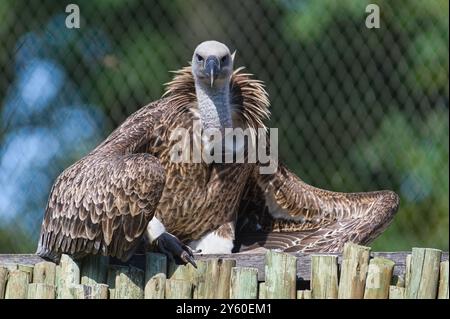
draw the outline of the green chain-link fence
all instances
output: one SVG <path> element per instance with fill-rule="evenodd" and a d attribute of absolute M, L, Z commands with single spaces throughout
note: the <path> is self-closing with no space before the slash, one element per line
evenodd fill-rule
<path fill-rule="evenodd" d="M 401 205 L 394 223 L 374 244 L 376 250 L 408 249 L 412 246 L 430 246 L 448 250 L 449 210 L 448 40 L 449 36 L 448 1 L 329 0 L 217 1 L 178 0 L 174 1 L 101 0 L 95 1 L 49 1 L 2 0 L 0 7 L 0 252 L 34 251 L 43 213 L 52 182 L 63 169 L 87 153 L 132 112 L 162 95 L 165 83 L 171 79 L 170 71 L 187 65 L 195 46 L 203 40 L 216 39 L 237 50 L 235 66 L 244 66 L 267 86 L 272 106 L 271 127 L 279 127 L 280 156 L 304 181 L 319 187 L 341 191 L 395 190 L 401 197 Z M 80 8 L 81 24 L 79 29 L 65 28 L 66 6 L 75 2 Z M 380 28 L 366 28 L 366 5 L 376 3 L 380 10 Z"/>

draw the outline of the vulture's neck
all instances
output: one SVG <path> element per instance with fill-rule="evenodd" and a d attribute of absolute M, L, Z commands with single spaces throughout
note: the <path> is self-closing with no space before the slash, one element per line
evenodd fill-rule
<path fill-rule="evenodd" d="M 230 96 L 229 83 L 218 87 L 212 87 L 197 83 L 195 85 L 198 106 L 203 128 L 204 129 L 221 129 L 232 127 L 232 121 L 230 101 Z"/>

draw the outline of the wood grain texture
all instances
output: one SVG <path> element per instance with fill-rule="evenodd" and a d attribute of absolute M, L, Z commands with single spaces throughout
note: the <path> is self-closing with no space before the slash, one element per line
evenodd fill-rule
<path fill-rule="evenodd" d="M 15 269 L 17 270 L 10 270 L 8 276 L 8 280 L 6 284 L 5 299 L 26 299 L 27 297 L 28 286 L 30 282 L 30 276 L 29 272 L 21 270 Z"/>
<path fill-rule="evenodd" d="M 268 299 L 276 298 L 279 299 L 296 299 L 296 273 L 297 259 L 293 256 L 289 254 L 273 251 L 268 251 L 266 254 L 265 264 L 266 276 L 265 280 L 266 288 L 266 295 Z"/>
<path fill-rule="evenodd" d="M 439 282 L 438 299 L 449 299 L 449 261 L 444 261 L 446 262 L 441 262 L 440 267 L 440 278 Z"/>
<path fill-rule="evenodd" d="M 341 268 L 341 275 L 339 285 L 339 291 L 338 295 L 339 299 L 362 299 L 364 295 L 365 282 L 368 268 L 370 248 L 349 243 L 344 246 L 343 258 Z"/>
<path fill-rule="evenodd" d="M 409 299 L 432 299 L 436 298 L 437 294 L 441 256 L 441 251 L 437 249 L 425 248 L 412 248 L 411 266 L 411 270 L 409 286 L 407 286 L 406 293 L 406 297 Z"/>
<path fill-rule="evenodd" d="M 258 281 L 265 281 L 265 267 L 264 263 L 265 257 L 265 253 L 257 253 L 247 252 L 249 253 L 223 254 L 212 254 L 208 255 L 198 254 L 194 255 L 196 260 L 203 260 L 211 258 L 232 259 L 236 260 L 236 267 L 250 267 L 258 269 Z M 393 275 L 404 276 L 406 285 L 407 278 L 406 273 L 406 261 L 407 257 L 411 252 L 404 251 L 402 252 L 372 252 L 370 257 L 381 257 L 389 259 L 395 262 Z M 18 263 L 29 265 L 33 265 L 37 263 L 45 260 L 38 256 L 33 254 L 0 254 L 0 266 Z M 289 253 L 297 258 L 297 280 L 311 280 L 310 265 L 311 267 L 311 254 L 301 253 Z M 137 263 L 133 265 L 145 270 L 145 256 L 136 255 Z M 320 254 L 314 253 L 314 255 L 334 255 L 338 256 L 338 262 L 342 265 L 342 254 L 326 253 Z M 448 261 L 448 252 L 442 252 L 441 261 Z"/>
<path fill-rule="evenodd" d="M 0 266 L 0 299 L 3 299 L 5 294 L 6 285 L 8 276 L 8 269 L 5 267 Z"/>
<path fill-rule="evenodd" d="M 241 268 L 235 267 L 232 268 L 230 289 L 230 299 L 257 299 L 258 295 L 257 269 L 253 268 L 245 267 Z"/>
<path fill-rule="evenodd" d="M 44 261 L 42 262 L 37 263 L 34 265 L 33 274 L 33 283 L 41 283 L 55 286 L 56 276 L 56 264 L 55 264 L 51 262 Z"/>
<path fill-rule="evenodd" d="M 40 282 L 41 283 L 30 283 L 28 287 L 28 290 L 27 299 L 55 299 L 56 295 L 56 289 L 54 285 Z"/>
<path fill-rule="evenodd" d="M 336 299 L 338 296 L 338 271 L 337 256 L 312 256 L 311 275 L 311 293 L 313 299 Z"/>
<path fill-rule="evenodd" d="M 389 259 L 377 257 L 370 261 L 365 286 L 364 299 L 388 299 L 389 295 L 389 291 L 392 274 L 395 263 Z"/>

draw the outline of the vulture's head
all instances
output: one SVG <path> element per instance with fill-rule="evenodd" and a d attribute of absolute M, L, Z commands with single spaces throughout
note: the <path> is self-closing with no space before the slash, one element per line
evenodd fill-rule
<path fill-rule="evenodd" d="M 205 41 L 197 46 L 194 52 L 192 60 L 192 70 L 195 81 L 199 84 L 207 85 L 211 87 L 216 86 L 220 86 L 228 83 L 233 72 L 233 67 L 234 53 L 230 55 L 230 51 L 226 45 L 217 41 Z"/>

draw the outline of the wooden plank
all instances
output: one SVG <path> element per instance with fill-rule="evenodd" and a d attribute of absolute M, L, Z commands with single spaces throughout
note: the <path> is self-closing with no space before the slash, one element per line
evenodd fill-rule
<path fill-rule="evenodd" d="M 56 264 L 51 262 L 44 261 L 42 262 L 37 263 L 34 265 L 33 274 L 33 283 L 40 283 L 55 286 L 56 274 Z"/>
<path fill-rule="evenodd" d="M 63 254 L 62 253 L 59 265 L 56 268 L 56 280 L 57 298 L 60 298 L 63 290 L 67 289 L 73 285 L 78 285 L 80 282 L 80 268 L 78 262 L 74 261 L 69 255 Z M 68 296 L 67 291 L 65 291 L 66 296 Z"/>
<path fill-rule="evenodd" d="M 230 290 L 231 274 L 232 268 L 236 266 L 236 260 L 232 259 L 219 259 L 220 268 L 220 272 L 216 289 L 217 294 L 216 292 L 215 298 L 220 299 L 229 299 L 230 295 Z"/>
<path fill-rule="evenodd" d="M 192 299 L 192 290 L 193 286 L 191 282 L 184 280 L 171 279 L 167 279 L 166 281 L 165 292 L 166 299 Z"/>
<path fill-rule="evenodd" d="M 266 274 L 265 282 L 266 288 L 266 297 L 269 299 L 275 298 L 280 299 L 296 299 L 296 265 L 297 261 L 296 257 L 289 254 L 273 251 L 267 251 L 266 256 L 265 268 Z"/>
<path fill-rule="evenodd" d="M 0 266 L 0 299 L 3 299 L 5 295 L 6 286 L 8 275 L 8 269 L 5 267 Z"/>
<path fill-rule="evenodd" d="M 406 290 L 406 297 L 409 299 L 435 299 L 437 295 L 441 255 L 441 251 L 437 249 L 425 248 L 412 248 L 411 267 L 411 275 L 409 285 Z"/>
<path fill-rule="evenodd" d="M 107 256 L 95 255 L 91 255 L 83 258 L 81 268 L 81 284 L 87 285 L 102 284 L 106 283 L 107 279 L 108 267 L 109 263 L 109 259 Z"/>
<path fill-rule="evenodd" d="M 260 282 L 258 286 L 258 299 L 267 299 L 266 296 L 266 289 L 265 282 Z"/>
<path fill-rule="evenodd" d="M 6 284 L 5 299 L 26 299 L 27 297 L 28 286 L 30 281 L 30 275 L 28 271 L 26 271 L 15 269 L 17 270 L 10 270 L 8 276 L 8 280 Z"/>
<path fill-rule="evenodd" d="M 132 266 L 126 267 L 118 266 L 115 281 L 114 299 L 144 299 L 144 282 L 145 276 L 144 271 Z"/>
<path fill-rule="evenodd" d="M 389 299 L 404 299 L 405 297 L 405 289 L 406 288 L 402 287 L 391 285 L 389 288 Z"/>
<path fill-rule="evenodd" d="M 28 287 L 28 291 L 27 298 L 30 299 L 55 299 L 56 295 L 56 289 L 54 285 L 41 282 L 37 283 L 30 283 Z"/>
<path fill-rule="evenodd" d="M 261 253 L 237 253 L 235 254 L 213 254 L 209 255 L 197 254 L 195 256 L 196 260 L 200 261 L 211 258 L 233 259 L 236 260 L 236 267 L 249 267 L 258 269 L 258 281 L 265 281 L 265 267 L 264 262 L 265 258 L 265 254 Z M 389 259 L 395 262 L 395 264 L 393 275 L 405 275 L 406 261 L 406 256 L 411 252 L 374 252 L 370 254 L 373 257 L 381 257 Z M 45 260 L 36 255 L 30 254 L 0 254 L 0 266 L 4 266 L 6 264 L 18 263 L 32 265 Z M 288 253 L 297 257 L 297 277 L 298 279 L 307 281 L 311 279 L 310 276 L 311 255 L 303 253 Z M 134 265 L 145 270 L 145 257 Z M 448 252 L 442 253 L 441 261 L 448 261 Z M 338 262 L 341 263 L 342 259 L 341 254 L 322 253 L 325 255 L 334 255 L 338 256 Z M 319 255 L 321 253 L 314 253 L 315 255 Z"/>
<path fill-rule="evenodd" d="M 339 299 L 362 299 L 364 295 L 365 282 L 368 268 L 370 248 L 350 243 L 344 244 L 343 260 L 342 258 L 341 273 L 338 295 Z"/>
<path fill-rule="evenodd" d="M 230 299 L 257 299 L 258 293 L 257 294 L 258 287 L 257 274 L 258 270 L 256 268 L 242 267 L 233 267 L 231 272 L 230 295 Z"/>
<path fill-rule="evenodd" d="M 204 285 L 204 297 L 207 299 L 212 299 L 216 298 L 217 292 L 217 285 L 219 280 L 220 274 L 220 266 L 219 259 L 217 258 L 213 258 L 206 261 L 206 267 L 204 277 L 205 278 Z"/>
<path fill-rule="evenodd" d="M 311 273 L 311 294 L 313 299 L 336 299 L 338 296 L 338 271 L 337 256 L 315 255 L 312 256 Z"/>
<path fill-rule="evenodd" d="M 390 283 L 394 266 L 394 262 L 388 259 L 384 258 L 376 257 L 370 261 L 365 286 L 364 299 L 388 299 L 389 293 Z"/>
<path fill-rule="evenodd" d="M 162 273 L 158 273 L 154 275 L 147 281 L 146 280 L 144 291 L 144 299 L 164 299 L 165 297 L 166 281 L 166 275 Z"/>
<path fill-rule="evenodd" d="M 311 290 L 303 290 L 303 299 L 312 299 L 312 297 Z"/>
<path fill-rule="evenodd" d="M 449 299 L 449 261 L 445 261 L 440 263 L 440 278 L 439 282 L 438 299 Z"/>
<path fill-rule="evenodd" d="M 405 289 L 406 291 L 409 287 L 411 279 L 411 254 L 408 254 L 405 258 Z"/>
<path fill-rule="evenodd" d="M 157 253 L 146 253 L 146 260 L 145 277 L 144 298 L 147 299 L 163 299 L 165 294 L 165 290 L 167 269 L 167 258 L 165 255 Z"/>

